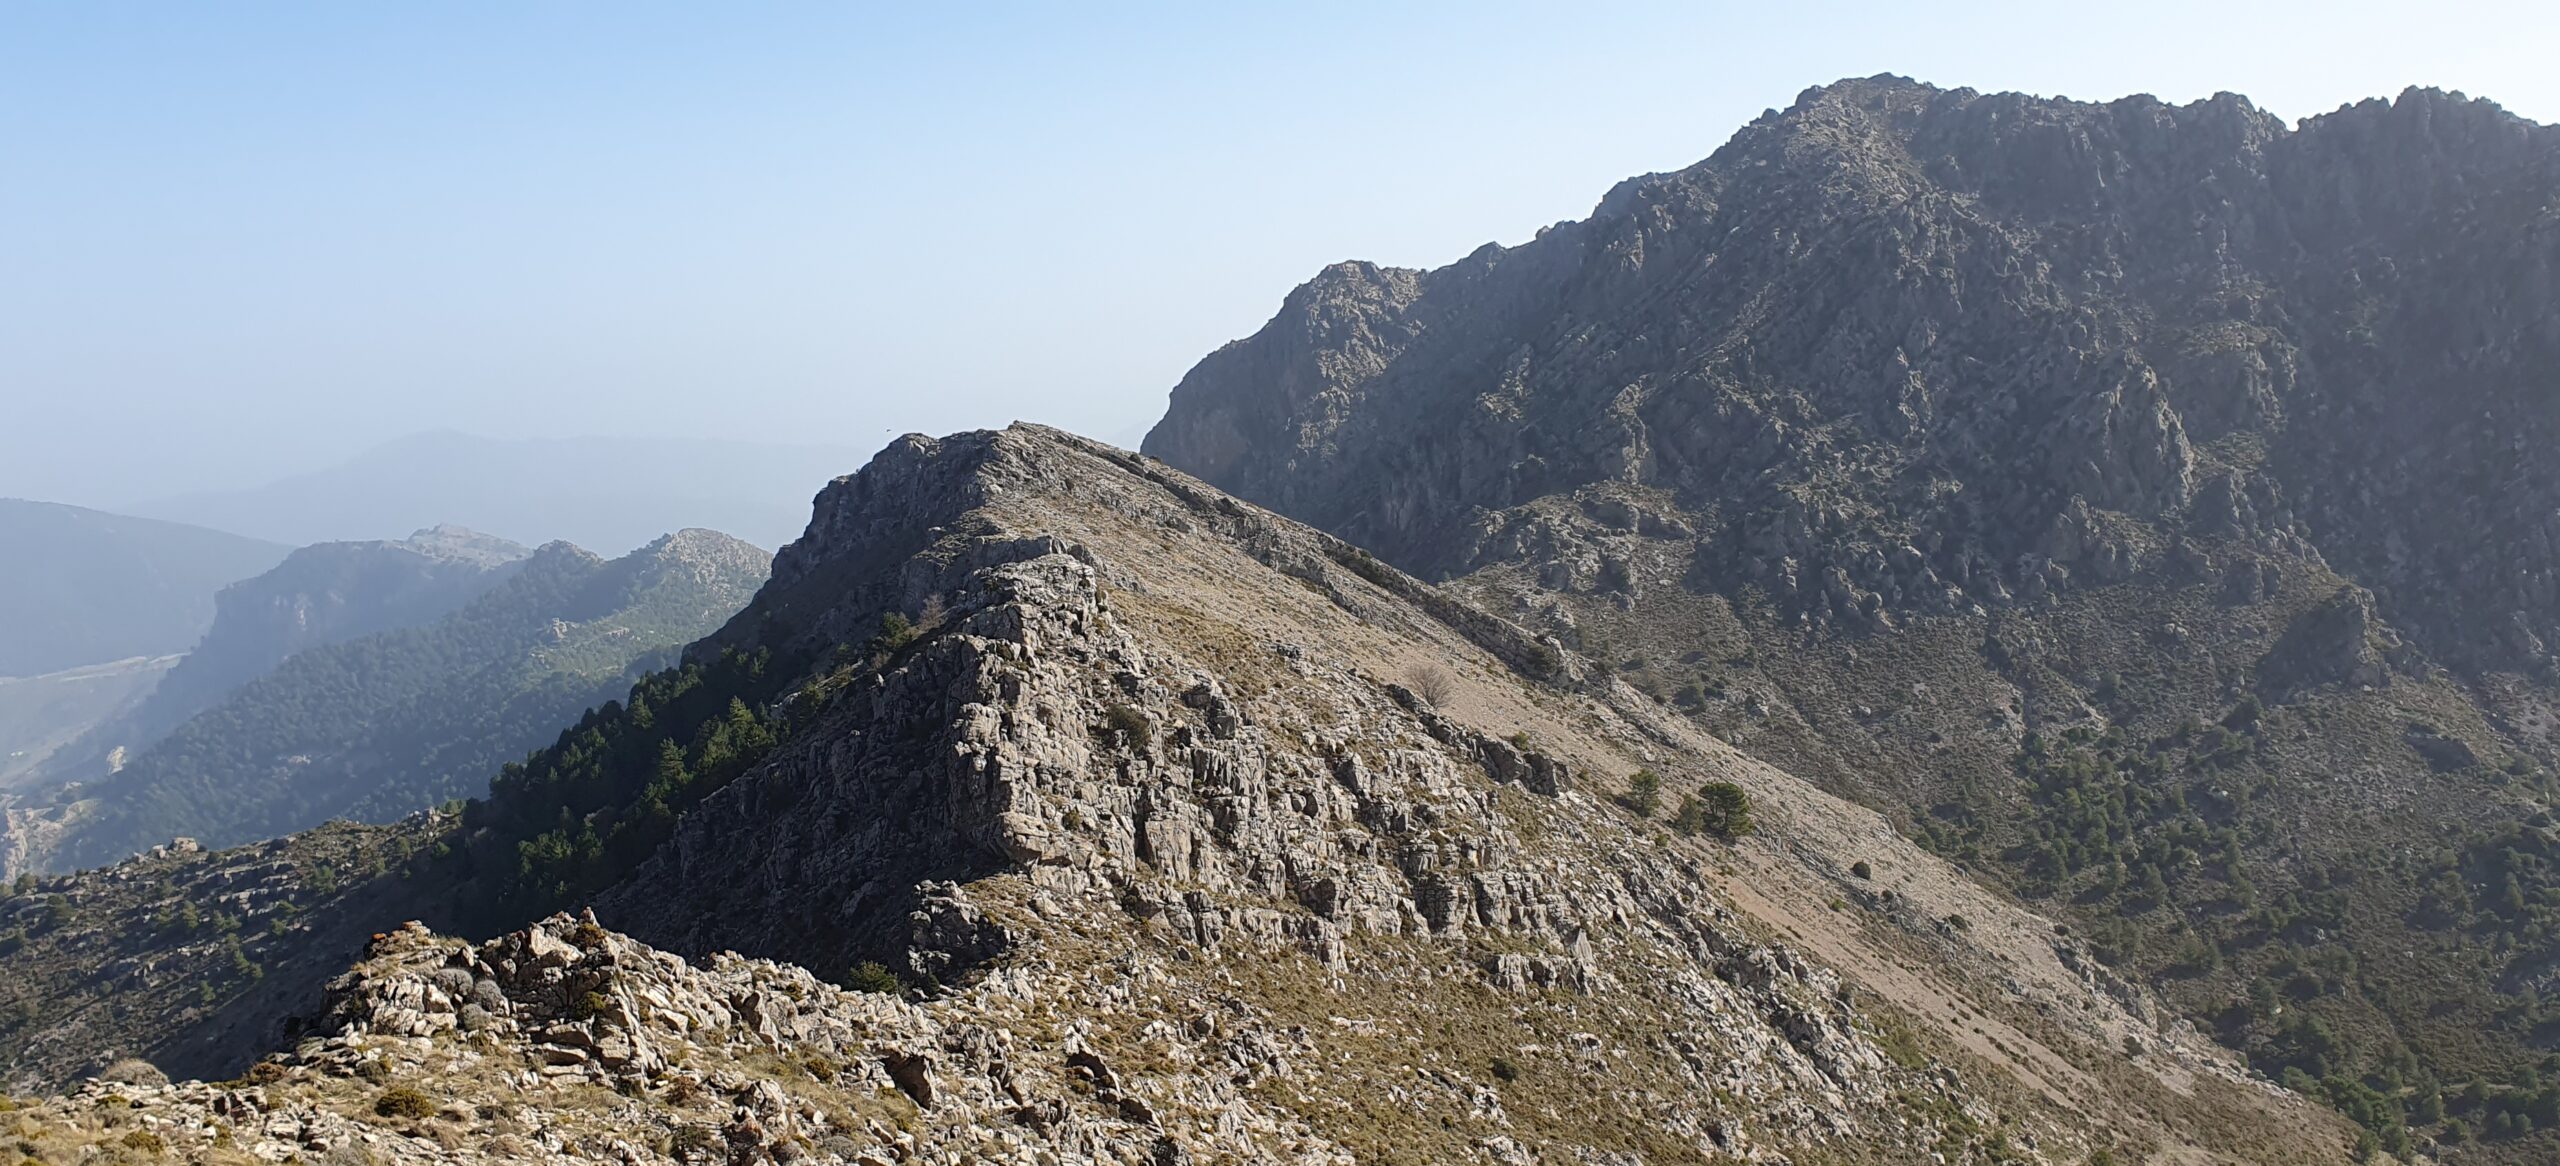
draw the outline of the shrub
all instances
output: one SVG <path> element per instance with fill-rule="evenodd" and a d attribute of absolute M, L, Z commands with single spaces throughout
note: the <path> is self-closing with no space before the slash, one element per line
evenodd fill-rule
<path fill-rule="evenodd" d="M 881 617 L 881 630 L 870 642 L 869 646 L 874 654 L 893 654 L 915 642 L 921 636 L 921 629 L 901 613 L 889 612 Z"/>
<path fill-rule="evenodd" d="M 1749 795 L 1738 786 L 1728 781 L 1715 781 L 1704 784 L 1698 792 L 1703 816 L 1702 824 L 1705 829 L 1727 840 L 1751 834 L 1755 828 Z"/>
<path fill-rule="evenodd" d="M 1694 836 L 1706 828 L 1706 813 L 1704 805 L 1695 794 L 1685 794 L 1671 820 L 1672 829 L 1683 836 Z"/>
<path fill-rule="evenodd" d="M 399 1085 L 390 1087 L 377 1097 L 373 1107 L 376 1114 L 385 1117 L 419 1119 L 432 1116 L 439 1108 L 435 1101 L 424 1092 L 412 1086 Z"/>
<path fill-rule="evenodd" d="M 1853 862 L 1850 873 L 1856 878 L 1863 880 L 1870 880 L 1873 876 L 1873 870 L 1870 864 L 1864 859 Z"/>
<path fill-rule="evenodd" d="M 612 1011 L 613 1005 L 612 999 L 600 991 L 588 991 L 575 998 L 571 1005 L 571 1014 L 574 1019 L 583 1020 L 591 1019 Z"/>
<path fill-rule="evenodd" d="M 1629 779 L 1628 790 L 1623 800 L 1629 809 L 1640 817 L 1650 817 L 1659 810 L 1662 781 L 1658 774 L 1648 768 L 1641 768 Z"/>
<path fill-rule="evenodd" d="M 1455 679 L 1446 669 L 1436 664 L 1420 664 L 1408 670 L 1406 677 L 1411 690 L 1435 708 L 1448 706 L 1454 699 L 1457 691 Z"/>
<path fill-rule="evenodd" d="M 1115 703 L 1105 710 L 1104 719 L 1107 730 L 1117 734 L 1131 747 L 1139 747 L 1152 740 L 1153 728 L 1151 720 L 1142 712 L 1133 706 L 1125 703 Z"/>
<path fill-rule="evenodd" d="M 1506 1058 L 1497 1056 L 1491 1059 L 1490 1069 L 1493 1075 L 1500 1080 L 1507 1082 L 1516 1081 L 1521 1074 L 1517 1066 Z"/>
<path fill-rule="evenodd" d="M 853 967 L 847 977 L 846 986 L 857 991 L 881 994 L 898 994 L 903 992 L 904 984 L 890 969 L 876 961 L 865 961 Z"/>
<path fill-rule="evenodd" d="M 142 1153 L 155 1154 L 165 1152 L 166 1143 L 158 1133 L 147 1129 L 135 1129 L 125 1134 L 120 1143 L 125 1147 Z"/>
<path fill-rule="evenodd" d="M 284 1065 L 274 1061 L 261 1061 L 252 1065 L 244 1075 L 243 1080 L 252 1085 L 261 1085 L 270 1084 L 283 1079 L 288 1074 Z"/>

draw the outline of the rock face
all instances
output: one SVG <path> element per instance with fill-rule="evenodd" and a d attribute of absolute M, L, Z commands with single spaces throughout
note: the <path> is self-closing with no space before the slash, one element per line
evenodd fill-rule
<path fill-rule="evenodd" d="M 2560 353 L 2560 133 L 2455 95 L 2417 89 L 2287 127 L 2231 94 L 2177 108 L 2141 96 L 2098 106 L 1873 79 L 1810 90 L 1694 167 L 1621 183 L 1584 219 L 1426 273 L 1337 264 L 1291 295 L 1264 330 L 1205 359 L 1183 380 L 1144 449 L 1238 494 L 1336 531 L 1396 562 L 1442 576 L 1517 557 L 1545 534 L 1515 506 L 1612 484 L 1664 491 L 1699 528 L 1694 573 L 1714 588 L 1758 587 L 1788 617 L 1859 623 L 2005 603 L 2162 566 L 2181 537 L 2222 536 L 2255 552 L 2318 556 L 2374 591 L 2380 610 L 2444 659 L 2535 667 L 2560 637 L 2550 370 Z"/>
<path fill-rule="evenodd" d="M 1423 273 L 1341 263 L 1291 294 L 1268 326 L 1202 360 L 1179 384 L 1145 451 L 1241 496 L 1335 532 L 1581 653 L 1728 742 L 1888 813 L 1901 830 L 2090 930 L 2104 963 L 2145 979 L 2268 1073 L 2356 1082 L 2401 1100 L 2365 1113 L 2385 1148 L 2462 1138 L 2526 1095 L 2456 1111 L 2435 1107 L 2429 1078 L 2541 1065 L 2547 1046 L 2529 1003 L 2552 982 L 2560 884 L 2549 814 L 2560 795 L 2553 514 L 2559 513 L 2560 133 L 2462 96 L 2418 89 L 2288 126 L 2231 94 L 2176 108 L 2142 96 L 2099 105 L 1945 89 L 1882 76 L 1809 90 L 1692 168 L 1623 182 L 1584 220 Z M 2298 977 L 2311 964 L 2365 967 L 2358 976 Z M 2513 1153 L 2560 1153 L 2548 1132 Z"/>
<path fill-rule="evenodd" d="M 217 1131 L 266 1158 L 355 1142 L 389 1158 L 797 1161 L 1975 1161 L 2188 1155 L 2232 1161 L 2345 1161 L 2351 1134 L 2336 1118 L 2284 1097 L 2092 959 L 2085 944 L 1898 838 L 1876 817 L 1724 746 L 1568 650 L 1422 584 L 1335 538 L 1252 508 L 1156 463 L 1049 430 L 904 439 L 829 490 L 755 602 L 693 656 L 808 661 L 772 702 L 773 748 L 694 805 L 595 899 L 593 920 L 558 915 L 480 944 L 392 929 L 301 1030 L 301 1041 L 233 1086 L 123 1087 L 171 1144 Z M 1760 832 L 1726 840 L 1640 817 L 1616 799 L 1647 768 L 1673 800 L 1724 781 L 1751 799 Z M 438 876 L 477 855 L 504 815 L 472 810 L 460 829 L 385 877 L 428 901 L 479 893 Z M 606 749 L 634 714 L 671 739 L 686 732 L 674 701 L 593 717 L 558 747 Z M 110 1142 L 96 1087 L 33 1112 L 72 1142 Z M 648 811 L 646 800 L 586 814 L 595 834 Z"/>

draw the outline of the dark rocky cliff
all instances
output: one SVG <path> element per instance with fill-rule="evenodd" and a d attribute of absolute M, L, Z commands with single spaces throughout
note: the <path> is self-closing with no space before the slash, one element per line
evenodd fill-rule
<path fill-rule="evenodd" d="M 2291 128 L 2232 94 L 2177 108 L 2142 96 L 2100 105 L 1981 94 L 1878 77 L 1811 90 L 1692 168 L 1623 182 L 1587 218 L 1426 273 L 1340 263 L 1295 292 L 1265 329 L 1208 357 L 1182 381 L 1145 451 L 1434 575 L 1519 555 L 1506 508 L 1603 482 L 1663 489 L 1701 524 L 1697 571 L 1717 588 L 1760 587 L 1790 616 L 1869 622 L 1904 612 L 1943 612 L 2179 564 L 2183 536 L 2227 536 L 2266 553 L 2319 557 L 2373 590 L 2381 610 L 2447 660 L 2535 668 L 2560 640 L 2552 519 L 2560 504 L 2552 372 L 2560 353 L 2560 134 L 2480 102 L 2426 89 L 2342 109 Z"/>

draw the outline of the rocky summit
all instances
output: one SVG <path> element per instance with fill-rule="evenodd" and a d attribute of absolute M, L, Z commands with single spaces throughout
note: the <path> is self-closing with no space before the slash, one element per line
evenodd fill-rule
<path fill-rule="evenodd" d="M 2560 967 L 2560 835 L 2555 835 L 2560 567 L 2548 529 L 2559 497 L 2560 132 L 2462 95 L 2419 89 L 2289 124 L 2230 94 L 2177 107 L 2143 96 L 2100 104 L 1949 89 L 1881 76 L 1809 90 L 1691 168 L 1622 182 L 1585 218 L 1427 272 L 1340 263 L 1289 295 L 1270 324 L 1191 369 L 1144 450 L 1229 491 L 1341 535 L 1580 654 L 1740 750 L 1884 812 L 1899 831 L 2087 933 L 2100 962 L 2146 984 L 2265 1074 L 2359 1117 L 2374 1149 L 2486 1162 L 2553 1160 L 2560 1106 L 2545 998 Z"/>
<path fill-rule="evenodd" d="M 348 911 L 408 910 L 330 984 L 212 979 L 200 1014 L 159 1031 L 89 1031 L 95 1061 L 48 1072 L 56 1081 L 181 1040 L 241 999 L 309 994 L 290 1032 L 239 1030 L 196 1063 L 225 1084 L 168 1084 L 132 1065 L 0 1118 L 40 1154 L 280 1160 L 1631 1162 L 2345 1161 L 2357 1131 L 2335 1113 L 2279 1089 L 2093 956 L 2086 941 L 1899 836 L 1883 818 L 1735 749 L 1570 648 L 1421 583 L 1337 538 L 1262 511 L 1153 461 L 1035 426 L 900 442 L 830 488 L 756 600 L 721 632 L 500 779 L 459 821 L 413 820 L 404 852 L 285 914 L 284 928 L 320 928 Z M 12 959 L 31 960 L 101 926 L 83 910 L 145 912 L 220 854 L 159 856 L 30 887 L 17 914 L 59 914 Z"/>

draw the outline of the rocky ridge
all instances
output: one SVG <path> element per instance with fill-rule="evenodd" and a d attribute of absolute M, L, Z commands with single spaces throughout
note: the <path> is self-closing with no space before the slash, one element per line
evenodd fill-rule
<path fill-rule="evenodd" d="M 260 1110 L 228 1120 L 233 1143 L 429 1159 L 561 1155 L 798 1160 L 1443 1161 L 2085 1161 L 2095 1152 L 2201 1161 L 2298 1161 L 2347 1150 L 2342 1124 L 2274 1091 L 2090 959 L 2081 943 L 1901 840 L 1878 818 L 1719 743 L 1572 653 L 1426 587 L 1342 541 L 1246 506 L 1161 465 L 1045 429 L 905 439 L 822 494 L 808 534 L 781 554 L 766 590 L 696 657 L 747 647 L 814 661 L 773 703 L 779 741 L 758 763 L 680 814 L 666 840 L 595 897 L 595 923 L 564 915 L 482 946 L 401 929 L 378 944 L 293 1051 L 269 1063 Z M 1674 832 L 1618 803 L 1640 767 L 1676 794 L 1729 780 L 1752 796 L 1761 830 L 1730 841 Z M 447 897 L 475 893 L 433 876 L 478 854 L 472 834 L 505 819 L 473 810 L 444 858 L 422 856 L 397 875 Z M 139 1108 L 199 1131 L 220 1093 L 182 1085 Z"/>

